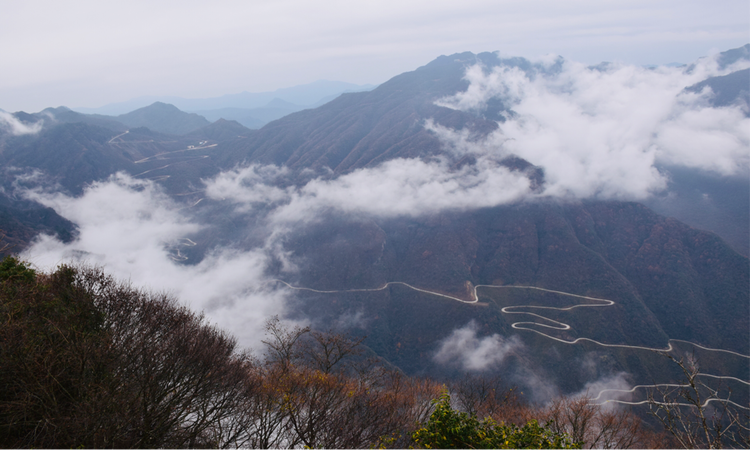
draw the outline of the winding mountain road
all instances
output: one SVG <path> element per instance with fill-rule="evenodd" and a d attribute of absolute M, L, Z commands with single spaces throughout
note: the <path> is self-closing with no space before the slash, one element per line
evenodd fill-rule
<path fill-rule="evenodd" d="M 163 156 L 178 153 L 182 153 L 186 152 L 211 148 L 218 146 L 218 144 L 212 144 L 198 147 L 187 148 L 174 151 L 166 152 L 159 153 L 152 156 L 147 157 L 134 162 L 134 164 L 139 164 L 154 160 L 158 160 L 173 159 L 178 157 L 172 156 L 166 158 Z M 208 157 L 206 154 L 202 157 Z"/>
<path fill-rule="evenodd" d="M 513 286 L 475 285 L 473 291 L 473 300 L 465 300 L 449 295 L 416 287 L 404 282 L 387 282 L 382 287 L 374 288 L 339 290 L 323 290 L 294 286 L 282 280 L 275 279 L 270 281 L 280 283 L 293 290 L 305 291 L 328 294 L 382 291 L 392 285 L 401 285 L 418 292 L 436 296 L 467 304 L 475 304 L 479 302 L 478 288 L 505 289 L 522 289 L 535 290 L 588 300 L 597 303 L 589 304 L 579 304 L 566 307 L 558 307 L 527 305 L 506 306 L 500 309 L 504 314 L 526 314 L 548 323 L 532 322 L 514 322 L 510 325 L 513 329 L 530 331 L 560 343 L 571 345 L 586 341 L 603 347 L 633 349 L 657 352 L 668 353 L 674 350 L 671 342 L 683 342 L 707 351 L 728 353 L 742 358 L 750 359 L 750 356 L 729 350 L 706 347 L 692 342 L 676 339 L 670 339 L 666 348 L 654 348 L 642 346 L 621 344 L 607 344 L 588 338 L 578 338 L 571 341 L 551 336 L 528 326 L 542 327 L 555 330 L 566 331 L 571 329 L 570 325 L 533 312 L 525 311 L 520 309 L 568 311 L 578 308 L 607 307 L 617 304 L 611 300 L 575 294 L 533 286 Z M 686 385 L 668 384 L 656 384 L 652 385 L 638 385 L 629 390 L 603 389 L 591 402 L 599 401 L 604 393 L 612 392 L 627 393 L 633 393 L 639 389 L 665 387 L 686 387 Z M 750 386 L 750 382 L 734 377 L 718 375 L 699 373 L 698 376 L 724 380 L 731 380 Z M 640 405 L 647 404 L 648 400 L 633 402 L 609 399 L 602 403 L 610 402 L 628 405 Z M 715 401 L 723 401 L 744 409 L 750 409 L 727 399 L 708 399 L 703 406 Z M 677 403 L 682 406 L 694 406 L 689 404 Z"/>
<path fill-rule="evenodd" d="M 168 167 L 190 161 L 204 159 L 210 157 L 207 155 L 204 155 L 196 157 L 191 157 L 178 162 L 169 164 L 142 172 L 133 176 L 133 177 L 137 177 L 151 172 L 167 168 Z"/>

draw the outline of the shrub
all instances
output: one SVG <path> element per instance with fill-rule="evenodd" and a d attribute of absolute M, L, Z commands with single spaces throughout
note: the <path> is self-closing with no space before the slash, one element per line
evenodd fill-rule
<path fill-rule="evenodd" d="M 479 421 L 476 415 L 472 415 L 452 409 L 450 402 L 450 396 L 445 389 L 435 402 L 435 410 L 426 425 L 413 434 L 413 439 L 416 444 L 423 448 L 580 448 L 580 443 L 571 443 L 567 435 L 553 432 L 548 426 L 542 427 L 534 420 L 527 422 L 522 428 L 512 424 L 498 423 L 489 417 Z"/>

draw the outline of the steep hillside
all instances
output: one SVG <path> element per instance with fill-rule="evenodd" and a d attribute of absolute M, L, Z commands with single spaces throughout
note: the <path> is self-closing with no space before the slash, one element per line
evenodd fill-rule
<path fill-rule="evenodd" d="M 397 76 L 370 92 L 345 94 L 321 107 L 292 114 L 267 125 L 241 146 L 233 147 L 224 162 L 228 165 L 237 160 L 270 164 L 283 164 L 294 169 L 328 167 L 336 173 L 343 173 L 359 167 L 373 166 L 393 158 L 427 156 L 442 153 L 440 141 L 424 127 L 424 121 L 429 118 L 442 125 L 457 128 L 467 128 L 481 135 L 493 130 L 497 127 L 495 122 L 432 104 L 435 100 L 465 88 L 467 84 L 463 78 L 465 67 L 483 60 L 492 61 L 496 59 L 495 54 L 481 54 L 463 53 L 450 56 L 444 56 L 417 70 Z"/>
<path fill-rule="evenodd" d="M 507 377 L 523 384 L 528 382 L 520 372 L 530 371 L 568 392 L 583 389 L 586 382 L 621 372 L 629 373 L 635 384 L 661 379 L 671 370 L 655 352 L 605 347 L 586 341 L 570 346 L 550 338 L 571 342 L 580 337 L 604 343 L 660 349 L 668 348 L 671 338 L 748 354 L 750 263 L 713 235 L 660 216 L 635 203 L 591 202 L 571 205 L 531 204 L 487 209 L 471 213 L 442 214 L 424 218 L 349 222 L 342 218 L 332 218 L 289 241 L 293 261 L 300 269 L 299 276 L 277 275 L 295 284 L 330 293 L 296 292 L 296 308 L 316 323 L 331 324 L 350 318 L 357 333 L 368 336 L 366 344 L 409 373 L 454 376 L 463 372 L 460 367 L 435 360 L 440 344 L 455 331 L 474 323 L 477 341 L 496 334 L 506 339 L 517 335 L 525 347 L 512 353 L 510 362 L 494 367 Z M 502 307 L 528 304 L 561 308 L 577 304 L 593 304 L 600 307 L 575 309 L 568 312 L 521 309 L 570 325 L 570 331 L 530 326 L 541 334 L 513 329 L 514 322 L 552 323 L 538 317 L 503 313 Z M 555 294 L 540 296 L 535 291 L 482 287 L 487 286 L 531 286 L 615 301 L 609 306 Z M 743 361 L 712 360 L 712 370 L 742 377 L 750 376 Z M 465 303 L 411 290 L 408 286 L 386 282 L 402 282 L 417 288 L 471 302 L 476 285 L 479 303 Z M 581 368 L 589 353 L 596 356 L 588 372 Z"/>
<path fill-rule="evenodd" d="M 3 166 L 12 166 L 20 168 L 31 168 L 41 170 L 71 192 L 80 193 L 85 184 L 105 178 L 116 171 L 126 168 L 133 162 L 124 154 L 111 148 L 109 141 L 119 133 L 113 130 L 79 122 L 54 124 L 33 135 L 18 136 L 6 141 L 0 154 L 0 160 Z"/>
<path fill-rule="evenodd" d="M 76 235 L 76 225 L 57 214 L 52 208 L 42 206 L 27 200 L 0 196 L 0 258 L 21 252 L 38 234 L 42 233 L 55 236 L 63 242 L 70 242 Z"/>

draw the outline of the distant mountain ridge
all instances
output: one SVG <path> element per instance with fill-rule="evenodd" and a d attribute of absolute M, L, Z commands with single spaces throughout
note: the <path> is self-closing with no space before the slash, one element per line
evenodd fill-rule
<path fill-rule="evenodd" d="M 423 127 L 424 118 L 433 118 L 437 123 L 456 128 L 467 127 L 483 134 L 497 129 L 497 124 L 493 121 L 435 105 L 434 100 L 465 88 L 468 84 L 463 78 L 465 65 L 479 61 L 495 61 L 497 56 L 491 53 L 473 54 L 469 52 L 450 56 L 443 56 L 421 68 L 395 77 L 372 91 L 346 94 L 316 109 L 301 111 L 282 118 L 264 127 L 242 146 L 230 150 L 229 159 L 239 159 L 268 164 L 283 164 L 293 168 L 310 167 L 328 167 L 336 172 L 341 173 L 394 158 L 424 156 L 441 152 L 442 145 L 437 138 Z M 520 60 L 508 62 L 520 64 Z"/>
<path fill-rule="evenodd" d="M 181 110 L 189 112 L 213 110 L 227 108 L 253 109 L 267 107 L 269 103 L 277 99 L 293 104 L 307 107 L 316 106 L 331 100 L 342 93 L 368 90 L 375 87 L 371 85 L 359 85 L 345 82 L 320 80 L 308 84 L 279 89 L 272 91 L 255 93 L 245 92 L 204 99 L 192 99 L 170 96 L 154 96 L 142 97 L 125 102 L 116 103 L 96 108 L 74 107 L 76 111 L 88 114 L 95 114 L 118 115 L 149 105 L 157 101 L 172 104 Z"/>
<path fill-rule="evenodd" d="M 203 117 L 197 114 L 183 112 L 173 105 L 160 102 L 156 102 L 151 105 L 136 110 L 116 117 L 116 120 L 130 127 L 147 127 L 155 131 L 168 134 L 181 135 L 191 132 L 208 125 L 211 123 Z"/>
<path fill-rule="evenodd" d="M 278 98 L 276 98 L 264 106 L 256 108 L 225 108 L 210 110 L 200 110 L 194 112 L 205 117 L 211 121 L 222 119 L 233 120 L 250 129 L 257 129 L 262 128 L 265 124 L 278 119 L 295 112 L 311 108 L 290 103 Z"/>

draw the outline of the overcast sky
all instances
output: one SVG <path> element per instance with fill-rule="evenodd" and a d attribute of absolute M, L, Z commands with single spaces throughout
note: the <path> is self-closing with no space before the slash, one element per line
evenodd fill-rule
<path fill-rule="evenodd" d="M 746 0 L 688 1 L 526 0 L 453 0 L 303 1 L 297 0 L 207 1 L 30 1 L 0 0 L 0 110 L 34 112 L 49 106 L 96 107 L 145 95 L 172 95 L 190 98 L 202 98 L 241 92 L 263 92 L 324 79 L 376 85 L 393 76 L 425 64 L 440 55 L 464 51 L 500 51 L 503 55 L 536 57 L 552 53 L 587 64 L 606 60 L 637 64 L 687 63 L 713 52 L 735 48 L 750 42 L 750 3 Z"/>

